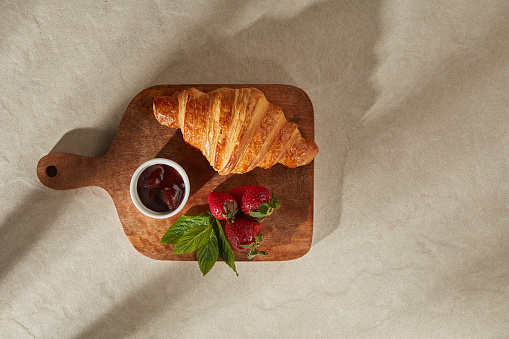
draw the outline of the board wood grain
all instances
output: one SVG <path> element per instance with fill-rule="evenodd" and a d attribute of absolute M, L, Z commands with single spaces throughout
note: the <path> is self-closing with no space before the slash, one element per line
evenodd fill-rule
<path fill-rule="evenodd" d="M 306 254 L 311 246 L 313 231 L 314 162 L 292 170 L 278 163 L 269 170 L 258 168 L 244 174 L 217 175 L 200 151 L 185 144 L 180 131 L 160 125 L 154 117 L 151 104 L 155 97 L 172 95 L 176 91 L 195 87 L 205 93 L 221 87 L 237 88 L 254 87 L 262 91 L 270 102 L 281 107 L 287 119 L 298 124 L 303 138 L 314 139 L 314 116 L 312 104 L 308 96 L 303 90 L 293 86 L 265 84 L 261 85 L 214 85 L 201 85 L 158 85 L 143 90 L 129 104 L 122 118 L 111 146 L 103 156 L 93 157 L 64 153 L 50 153 L 39 160 L 37 167 L 37 174 L 41 182 L 48 187 L 59 190 L 75 189 L 88 186 L 99 186 L 107 191 L 115 204 L 124 232 L 135 249 L 147 257 L 158 260 L 196 260 L 195 253 L 182 255 L 172 253 L 173 245 L 160 244 L 161 237 L 180 215 L 195 215 L 208 209 L 207 196 L 210 191 L 228 192 L 234 187 L 251 184 L 263 185 L 273 191 L 282 203 L 281 209 L 277 210 L 262 223 L 264 240 L 259 248 L 270 253 L 267 257 L 256 256 L 252 261 L 279 261 L 296 259 Z M 179 215 L 166 219 L 152 219 L 139 212 L 132 202 L 129 193 L 129 186 L 132 174 L 141 163 L 156 157 L 170 158 L 180 164 L 188 174 L 191 184 L 189 201 Z M 235 252 L 235 261 L 247 261 L 245 253 Z"/>

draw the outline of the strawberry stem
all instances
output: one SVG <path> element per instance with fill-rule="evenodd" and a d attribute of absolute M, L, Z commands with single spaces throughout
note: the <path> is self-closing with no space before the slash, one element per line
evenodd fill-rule
<path fill-rule="evenodd" d="M 240 246 L 249 250 L 246 257 L 249 259 L 252 259 L 258 254 L 262 256 L 268 256 L 268 252 L 258 250 L 259 243 L 264 240 L 263 239 L 262 235 L 261 230 L 255 238 L 255 241 L 249 244 L 241 245 Z"/>
<path fill-rule="evenodd" d="M 228 222 L 233 222 L 238 211 L 238 205 L 236 201 L 234 199 L 233 204 L 231 202 L 227 201 L 225 206 L 223 206 L 223 213 L 221 213 L 221 216 L 225 218 Z"/>
<path fill-rule="evenodd" d="M 278 209 L 281 207 L 281 203 L 279 201 L 275 196 L 273 192 L 272 194 L 272 198 L 266 203 L 262 203 L 260 204 L 258 209 L 249 212 L 249 216 L 255 219 L 260 222 L 270 215 L 271 215 L 274 209 Z"/>

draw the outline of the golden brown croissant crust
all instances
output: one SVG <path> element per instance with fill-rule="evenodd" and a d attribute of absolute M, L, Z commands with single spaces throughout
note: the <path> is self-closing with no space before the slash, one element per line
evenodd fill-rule
<path fill-rule="evenodd" d="M 172 128 L 180 128 L 186 143 L 200 150 L 217 172 L 222 175 L 233 173 L 245 173 L 257 167 L 268 169 L 278 162 L 292 169 L 310 163 L 318 152 L 318 148 L 313 140 L 302 138 L 296 124 L 287 121 L 281 108 L 268 102 L 264 95 L 260 90 L 253 88 L 244 88 L 238 89 L 222 88 L 206 93 L 202 92 L 194 88 L 174 93 L 171 97 L 160 97 L 155 99 L 153 105 L 155 118 L 162 124 Z"/>

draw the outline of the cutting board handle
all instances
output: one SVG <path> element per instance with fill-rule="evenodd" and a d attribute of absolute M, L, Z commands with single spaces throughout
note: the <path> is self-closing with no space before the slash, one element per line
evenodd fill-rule
<path fill-rule="evenodd" d="M 103 186 L 102 183 L 106 181 L 106 175 L 101 176 L 101 167 L 108 163 L 104 158 L 108 158 L 107 154 L 100 157 L 92 157 L 66 153 L 51 153 L 41 158 L 38 163 L 37 168 L 37 174 L 40 181 L 48 187 L 59 190 L 63 190 L 74 189 L 89 186 Z"/>

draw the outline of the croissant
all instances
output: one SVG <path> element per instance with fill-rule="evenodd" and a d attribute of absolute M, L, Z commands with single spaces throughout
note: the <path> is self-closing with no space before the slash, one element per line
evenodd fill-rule
<path fill-rule="evenodd" d="M 175 93 L 171 96 L 155 98 L 153 104 L 154 115 L 160 124 L 173 128 L 180 128 L 186 143 L 200 150 L 215 170 L 221 175 L 233 173 L 245 173 L 252 170 L 256 167 L 267 169 L 278 163 L 290 168 L 294 168 L 310 163 L 318 152 L 318 148 L 313 140 L 302 138 L 297 124 L 287 121 L 281 108 L 268 102 L 264 95 L 260 90 L 253 88 L 242 88 L 238 89 L 222 88 L 206 93 L 202 92 L 194 88 Z"/>

